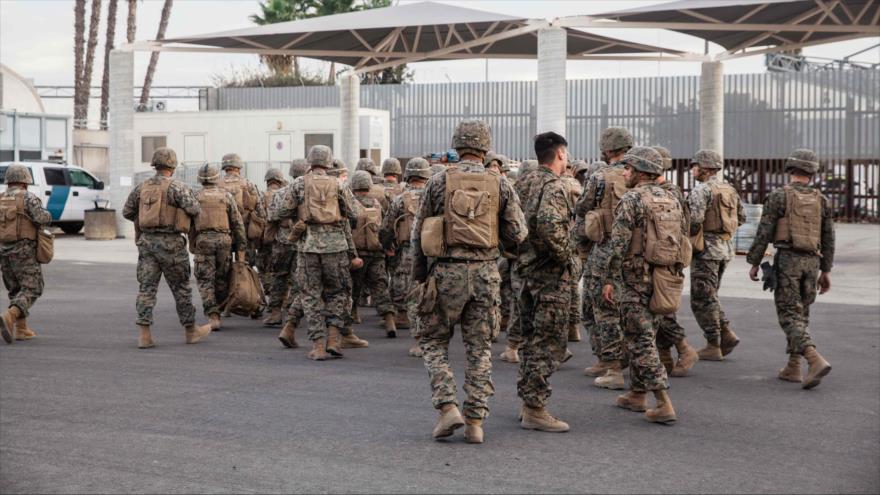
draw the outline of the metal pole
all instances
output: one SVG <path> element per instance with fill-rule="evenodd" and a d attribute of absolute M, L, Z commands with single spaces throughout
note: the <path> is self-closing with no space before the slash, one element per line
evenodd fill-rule
<path fill-rule="evenodd" d="M 350 172 L 354 171 L 356 163 L 359 158 L 359 105 L 360 101 L 359 88 L 359 76 L 355 74 L 344 74 L 340 80 L 340 110 L 341 128 L 340 148 L 338 154 L 346 164 Z"/>
<path fill-rule="evenodd" d="M 537 94 L 537 133 L 552 131 L 565 135 L 566 130 L 566 71 L 567 49 L 567 32 L 561 27 L 548 27 L 538 30 L 538 71 Z"/>

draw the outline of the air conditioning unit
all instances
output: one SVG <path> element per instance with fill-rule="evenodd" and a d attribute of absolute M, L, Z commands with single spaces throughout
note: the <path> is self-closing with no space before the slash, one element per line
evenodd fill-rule
<path fill-rule="evenodd" d="M 163 112 L 166 110 L 167 106 L 167 102 L 164 100 L 158 100 L 153 102 L 153 110 L 157 112 Z"/>

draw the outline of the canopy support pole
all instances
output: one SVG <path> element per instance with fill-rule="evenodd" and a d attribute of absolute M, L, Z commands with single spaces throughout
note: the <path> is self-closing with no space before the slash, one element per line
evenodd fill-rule
<path fill-rule="evenodd" d="M 723 142 L 724 134 L 724 81 L 723 66 L 720 61 L 702 62 L 701 70 L 699 100 L 700 110 L 700 148 L 713 150 L 724 156 Z"/>
<path fill-rule="evenodd" d="M 359 120 L 360 88 L 359 75 L 355 73 L 348 73 L 342 76 L 340 84 L 340 110 L 341 128 L 340 146 L 338 155 L 345 163 L 350 172 L 353 173 L 359 157 Z"/>
<path fill-rule="evenodd" d="M 134 224 L 122 217 L 122 210 L 133 185 L 135 161 L 134 112 L 133 94 L 134 76 L 134 53 L 130 50 L 115 49 L 111 51 L 109 60 L 110 74 L 109 86 L 110 90 L 108 119 L 109 141 L 108 191 L 111 203 L 111 207 L 115 209 L 116 216 L 117 236 L 134 238 Z"/>
<path fill-rule="evenodd" d="M 546 27 L 538 30 L 538 70 L 537 93 L 537 118 L 536 133 L 553 131 L 564 135 L 566 130 L 566 82 L 567 34 L 566 30 L 560 27 Z"/>

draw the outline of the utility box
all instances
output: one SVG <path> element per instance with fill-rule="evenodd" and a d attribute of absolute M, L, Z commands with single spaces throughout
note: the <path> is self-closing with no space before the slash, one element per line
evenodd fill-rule
<path fill-rule="evenodd" d="M 116 214 L 114 209 L 97 208 L 84 211 L 84 235 L 86 240 L 111 240 L 115 239 L 117 235 L 116 220 Z"/>

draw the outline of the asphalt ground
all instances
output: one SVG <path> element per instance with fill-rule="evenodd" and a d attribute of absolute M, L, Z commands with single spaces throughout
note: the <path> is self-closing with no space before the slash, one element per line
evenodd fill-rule
<path fill-rule="evenodd" d="M 551 412 L 570 423 L 572 430 L 562 435 L 521 430 L 517 420 L 516 367 L 496 359 L 493 374 L 496 391 L 483 445 L 466 445 L 459 433 L 449 441 L 437 442 L 430 435 L 437 414 L 430 405 L 429 382 L 421 361 L 407 356 L 410 338 L 386 339 L 371 309 L 361 309 L 366 321 L 356 331 L 371 342 L 370 349 L 348 350 L 344 359 L 319 363 L 306 359 L 307 348 L 285 350 L 276 339 L 277 331 L 238 316 L 225 320 L 224 330 L 195 345 L 186 345 L 167 286 L 160 289 L 154 332 L 155 349 L 137 350 L 134 311 L 136 288 L 134 264 L 57 260 L 45 268 L 47 288 L 29 320 L 39 335 L 35 340 L 0 346 L 0 493 L 165 492 L 174 493 L 285 492 L 342 492 L 497 493 L 560 492 L 811 493 L 880 491 L 880 358 L 880 307 L 878 301 L 860 300 L 864 305 L 819 303 L 813 306 L 812 331 L 819 348 L 834 367 L 830 375 L 812 392 L 775 378 L 777 370 L 786 363 L 785 344 L 771 301 L 723 297 L 725 309 L 743 341 L 725 363 L 697 363 L 691 377 L 673 379 L 670 393 L 680 421 L 673 426 L 656 425 L 613 405 L 618 393 L 595 388 L 581 370 L 593 362 L 587 341 L 571 345 L 575 356 L 552 379 Z M 704 343 L 685 299 L 679 316 L 693 344 Z M 465 358 L 459 336 L 449 352 L 461 388 Z M 492 355 L 503 351 L 503 334 Z"/>

